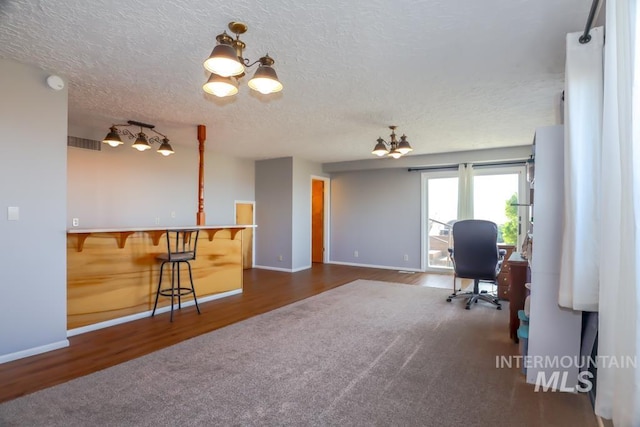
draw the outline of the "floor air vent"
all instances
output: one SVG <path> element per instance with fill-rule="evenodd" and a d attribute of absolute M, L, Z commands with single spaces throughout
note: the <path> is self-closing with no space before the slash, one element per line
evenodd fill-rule
<path fill-rule="evenodd" d="M 91 150 L 97 151 L 101 151 L 101 142 L 99 141 L 82 138 L 72 136 L 68 136 L 67 145 L 73 147 Z"/>

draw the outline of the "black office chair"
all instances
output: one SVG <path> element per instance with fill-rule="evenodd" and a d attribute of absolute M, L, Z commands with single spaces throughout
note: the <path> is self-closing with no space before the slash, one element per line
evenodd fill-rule
<path fill-rule="evenodd" d="M 199 229 L 184 229 L 180 230 L 167 230 L 166 234 L 167 252 L 155 258 L 162 261 L 160 269 L 159 279 L 154 306 L 151 316 L 154 316 L 160 295 L 171 298 L 171 310 L 170 321 L 173 322 L 174 299 L 177 298 L 179 310 L 181 307 L 181 302 L 182 296 L 192 294 L 198 314 L 200 313 L 193 281 L 192 271 L 190 262 L 196 259 L 197 242 L 199 233 Z M 189 272 L 190 287 L 182 286 L 180 278 L 180 264 L 186 264 Z M 171 264 L 171 286 L 166 288 L 162 288 L 163 271 L 166 264 Z"/>
<path fill-rule="evenodd" d="M 453 240 L 453 248 L 449 248 L 449 253 L 454 269 L 454 278 L 453 293 L 446 298 L 449 303 L 455 298 L 462 297 L 467 299 L 465 308 L 470 309 L 471 305 L 479 300 L 485 301 L 495 305 L 497 309 L 502 309 L 497 294 L 479 290 L 479 282 L 488 282 L 497 285 L 497 277 L 501 268 L 502 261 L 506 252 L 497 247 L 497 238 L 498 232 L 496 224 L 490 221 L 482 220 L 462 220 L 454 223 L 452 228 Z M 473 291 L 461 292 L 456 288 L 456 278 L 474 279 Z"/>

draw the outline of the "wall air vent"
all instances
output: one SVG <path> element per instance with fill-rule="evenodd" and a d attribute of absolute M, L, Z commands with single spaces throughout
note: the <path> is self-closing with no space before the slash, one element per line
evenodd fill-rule
<path fill-rule="evenodd" d="M 99 141 L 82 138 L 72 136 L 68 136 L 67 142 L 67 146 L 85 149 L 97 151 L 101 151 L 101 142 Z"/>

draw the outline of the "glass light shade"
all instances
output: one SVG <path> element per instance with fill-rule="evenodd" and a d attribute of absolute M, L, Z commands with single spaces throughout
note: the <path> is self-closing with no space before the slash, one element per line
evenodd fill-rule
<path fill-rule="evenodd" d="M 402 135 L 399 143 L 397 149 L 397 151 L 401 153 L 401 155 L 404 155 L 412 151 L 414 151 L 413 150 L 409 143 L 406 139 L 406 135 Z"/>
<path fill-rule="evenodd" d="M 252 79 L 248 81 L 248 86 L 252 89 L 264 94 L 268 94 L 278 92 L 282 90 L 283 86 L 278 80 L 276 72 L 271 66 L 265 65 L 260 65 L 256 71 Z"/>
<path fill-rule="evenodd" d="M 119 145 L 123 144 L 123 143 L 117 132 L 117 130 L 113 125 L 110 129 L 110 131 L 105 137 L 102 142 L 107 144 L 111 146 L 112 147 L 116 147 Z"/>
<path fill-rule="evenodd" d="M 372 154 L 376 155 L 380 157 L 381 157 L 389 153 L 384 144 L 382 139 L 380 137 L 377 141 L 377 143 L 372 152 Z"/>
<path fill-rule="evenodd" d="M 151 147 L 148 142 L 146 136 L 143 132 L 140 132 L 136 140 L 132 146 L 134 148 L 138 150 L 139 151 L 144 151 L 150 149 Z"/>
<path fill-rule="evenodd" d="M 203 90 L 208 93 L 220 97 L 225 97 L 234 95 L 238 93 L 238 87 L 237 80 L 233 77 L 225 77 L 212 73 L 207 82 L 203 86 Z"/>
<path fill-rule="evenodd" d="M 174 151 L 169 143 L 169 140 L 166 138 L 164 138 L 160 146 L 157 151 L 159 153 L 163 155 L 164 156 L 168 156 L 174 153 Z"/>
<path fill-rule="evenodd" d="M 245 69 L 243 64 L 239 61 L 236 50 L 232 46 L 225 44 L 220 44 L 215 47 L 207 60 L 203 64 L 206 69 L 211 72 L 224 77 L 235 76 L 243 73 Z"/>
<path fill-rule="evenodd" d="M 393 149 L 389 154 L 392 158 L 397 159 L 401 157 L 402 155 L 402 153 L 396 149 Z"/>

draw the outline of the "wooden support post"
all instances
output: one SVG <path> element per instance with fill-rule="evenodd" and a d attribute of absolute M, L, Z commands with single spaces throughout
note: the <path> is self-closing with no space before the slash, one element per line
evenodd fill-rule
<path fill-rule="evenodd" d="M 204 157 L 206 134 L 206 125 L 198 125 L 197 130 L 197 134 L 199 145 L 199 171 L 198 194 L 198 209 L 196 221 L 196 225 L 205 225 L 204 198 Z"/>

